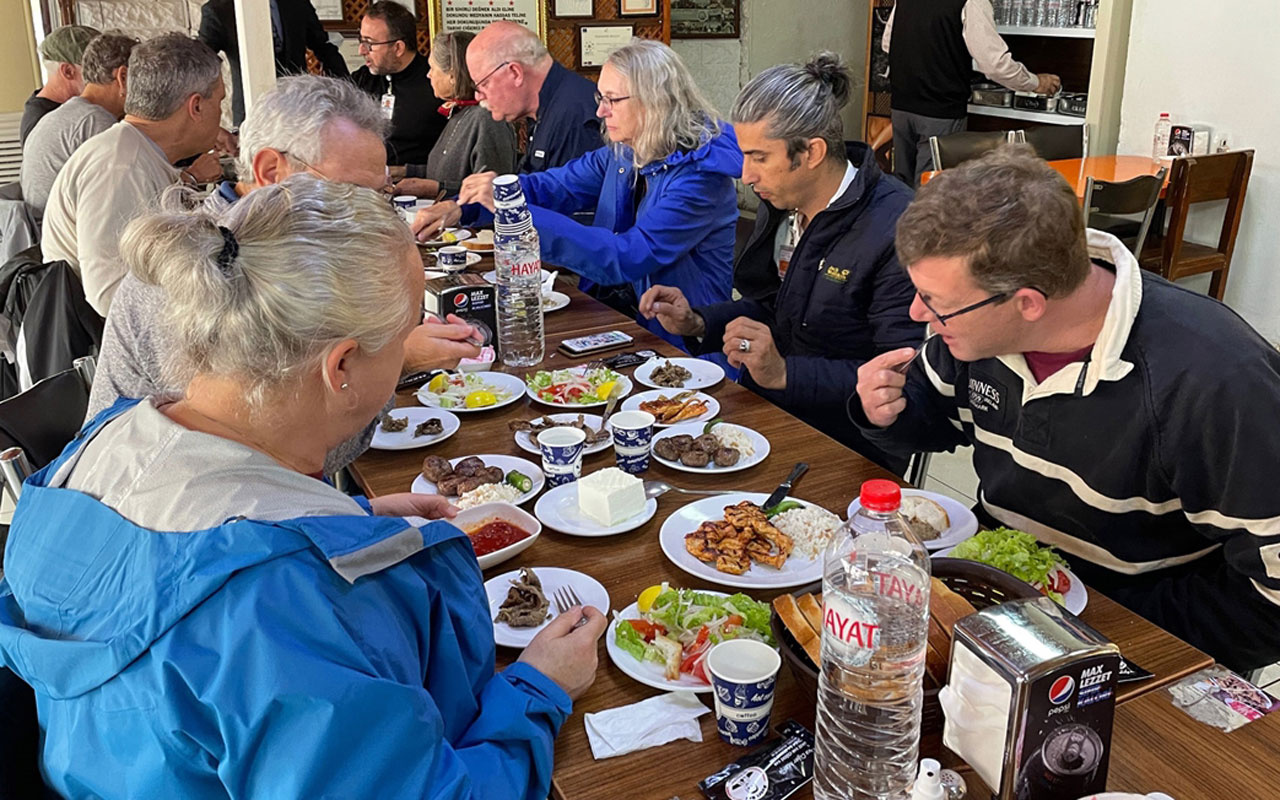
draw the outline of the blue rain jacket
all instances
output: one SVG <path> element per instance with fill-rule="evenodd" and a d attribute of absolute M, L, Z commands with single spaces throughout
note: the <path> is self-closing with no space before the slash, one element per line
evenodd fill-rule
<path fill-rule="evenodd" d="M 0 590 L 0 659 L 35 688 L 43 741 L 42 768 L 46 781 L 64 796 L 116 798 L 546 798 L 550 784 L 554 736 L 570 711 L 570 697 L 537 670 L 519 663 L 495 675 L 491 624 L 476 558 L 464 533 L 442 521 L 414 527 L 401 517 L 312 517 L 269 523 L 234 518 L 206 531 L 171 533 L 137 527 L 88 494 L 59 487 L 58 470 L 99 426 L 134 402 L 120 401 L 93 420 L 62 456 L 30 479 L 14 517 Z"/>
<path fill-rule="evenodd" d="M 522 187 L 531 208 L 545 263 L 566 267 L 593 283 L 603 285 L 631 284 L 638 299 L 652 284 L 679 286 L 694 307 L 730 300 L 737 212 L 735 181 L 741 174 L 742 158 L 732 127 L 725 123 L 721 132 L 695 150 L 676 153 L 635 170 L 630 149 L 600 148 L 577 158 L 562 167 L 520 176 Z M 570 217 L 575 212 L 594 209 L 593 225 L 584 225 Z M 668 335 L 657 324 L 639 321 L 679 345 L 683 342 Z M 645 182 L 644 194 L 636 204 L 637 182 Z"/>

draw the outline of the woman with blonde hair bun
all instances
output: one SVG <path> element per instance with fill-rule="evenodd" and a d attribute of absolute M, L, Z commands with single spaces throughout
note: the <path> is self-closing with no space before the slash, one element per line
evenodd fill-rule
<path fill-rule="evenodd" d="M 161 211 L 133 221 L 122 238 L 121 254 L 139 277 L 165 289 L 167 320 L 178 343 L 169 368 L 186 388 L 181 396 L 120 400 L 90 421 L 64 453 L 26 483 L 10 532 L 0 592 L 0 660 L 35 689 L 42 733 L 41 773 L 58 796 L 225 798 L 286 797 L 547 797 L 555 734 L 595 675 L 597 641 L 606 621 L 594 610 L 559 617 L 535 638 L 515 665 L 495 674 L 495 648 L 479 568 L 467 536 L 444 519 L 457 512 L 441 498 L 411 494 L 353 499 L 315 478 L 328 451 L 363 427 L 379 412 L 399 377 L 404 340 L 419 319 L 424 275 L 410 234 L 383 197 L 371 190 L 298 175 L 252 192 L 219 215 L 181 210 L 182 196 L 167 195 Z"/>

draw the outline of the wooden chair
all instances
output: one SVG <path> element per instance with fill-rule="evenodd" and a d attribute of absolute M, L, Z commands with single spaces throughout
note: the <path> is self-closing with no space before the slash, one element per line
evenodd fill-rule
<path fill-rule="evenodd" d="M 1047 124 L 1042 126 L 1025 130 L 1019 130 L 1014 133 L 1014 141 L 1027 144 L 1035 151 L 1036 155 L 1045 160 L 1058 160 L 1084 158 L 1088 153 L 1088 125 L 1059 125 Z"/>
<path fill-rule="evenodd" d="M 941 136 L 930 136 L 930 146 L 933 157 L 933 170 L 939 170 L 956 167 L 965 162 L 979 157 L 1013 140 L 1012 133 L 1005 131 L 975 132 L 965 131 Z"/>
<path fill-rule="evenodd" d="M 1094 227 L 1111 232 L 1121 239 L 1129 238 L 1127 230 L 1118 230 L 1117 226 L 1121 224 L 1137 227 L 1132 233 L 1133 242 L 1130 248 L 1137 258 L 1140 254 L 1158 204 L 1160 191 L 1167 171 L 1163 168 L 1154 176 L 1141 176 L 1122 182 L 1108 182 L 1088 177 L 1084 202 L 1084 223 L 1086 227 Z M 1141 219 L 1136 222 L 1117 220 L 1115 215 L 1140 215 Z M 1098 225 L 1100 219 L 1106 225 Z"/>
<path fill-rule="evenodd" d="M 1198 274 L 1213 273 L 1208 294 L 1221 301 L 1225 293 L 1225 285 L 1240 224 L 1249 178 L 1252 170 L 1254 151 L 1247 150 L 1212 155 L 1182 157 L 1174 160 L 1165 201 L 1169 210 L 1169 224 L 1162 241 L 1152 243 L 1140 260 L 1141 266 L 1156 272 L 1171 281 Z M 1190 208 L 1194 203 L 1227 200 L 1222 226 L 1217 244 L 1213 246 L 1186 241 L 1185 235 Z"/>

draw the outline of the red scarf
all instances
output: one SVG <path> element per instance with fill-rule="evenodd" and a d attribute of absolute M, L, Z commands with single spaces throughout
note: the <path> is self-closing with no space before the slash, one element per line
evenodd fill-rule
<path fill-rule="evenodd" d="M 438 112 L 447 118 L 450 118 L 455 108 L 478 105 L 479 101 L 473 99 L 471 100 L 451 100 L 444 103 L 438 108 Z"/>

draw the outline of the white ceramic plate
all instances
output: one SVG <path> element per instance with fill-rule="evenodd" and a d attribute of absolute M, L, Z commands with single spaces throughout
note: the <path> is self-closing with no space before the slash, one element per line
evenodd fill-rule
<path fill-rule="evenodd" d="M 920 496 L 929 498 L 941 505 L 946 512 L 950 521 L 950 526 L 935 539 L 924 542 L 925 547 L 931 551 L 953 547 L 976 533 L 978 529 L 978 520 L 969 508 L 954 499 L 938 493 L 917 489 L 903 488 L 900 493 L 904 496 Z M 855 498 L 848 507 L 846 519 L 851 518 L 861 507 L 859 498 Z"/>
<path fill-rule="evenodd" d="M 555 312 L 567 307 L 570 303 L 569 296 L 561 292 L 553 291 L 543 295 L 543 314 Z"/>
<path fill-rule="evenodd" d="M 1087 605 L 1088 595 L 1086 588 L 1081 580 L 1069 569 L 1064 567 L 1062 569 L 1070 580 L 1071 584 L 1068 591 L 1063 595 L 1063 607 L 1070 612 L 1077 615 L 1081 613 Z M 936 557 L 949 557 L 955 548 L 954 546 L 930 554 Z"/>
<path fill-rule="evenodd" d="M 394 408 L 390 413 L 391 417 L 400 418 L 407 417 L 409 421 L 406 429 L 398 432 L 385 432 L 380 424 L 375 428 L 370 447 L 383 450 L 407 450 L 433 445 L 446 440 L 459 430 L 460 424 L 458 417 L 447 410 L 421 407 Z M 441 421 L 443 429 L 441 435 L 413 437 L 414 427 L 432 418 L 437 418 Z"/>
<path fill-rule="evenodd" d="M 538 494 L 545 484 L 545 478 L 539 466 L 525 459 L 505 455 L 483 454 L 478 456 L 484 463 L 486 467 L 500 467 L 505 474 L 515 470 L 529 477 L 532 482 L 532 488 L 518 497 L 514 504 L 519 505 L 526 502 Z M 439 494 L 434 482 L 428 480 L 423 474 L 418 473 L 411 487 L 411 492 L 426 494 Z M 450 464 L 456 466 L 464 457 L 450 459 Z"/>
<path fill-rule="evenodd" d="M 497 279 L 497 274 L 496 270 L 491 270 L 484 273 L 482 277 L 488 282 L 496 285 Z M 541 270 L 540 278 L 541 282 L 545 283 L 550 275 L 551 273 L 545 269 Z"/>
<path fill-rule="evenodd" d="M 472 232 L 464 228 L 459 228 L 449 227 L 444 231 L 454 234 L 456 238 L 454 242 L 449 242 L 439 239 L 418 243 L 424 247 L 437 248 L 452 244 L 456 244 L 473 236 Z"/>
<path fill-rule="evenodd" d="M 451 407 L 447 410 L 457 413 L 473 413 L 500 408 L 518 401 L 524 396 L 525 385 L 522 379 L 516 376 L 499 372 L 486 372 L 480 377 L 484 382 L 491 386 L 500 388 L 508 392 L 509 396 L 506 400 L 501 399 L 493 405 L 477 408 L 468 408 L 462 405 Z M 419 402 L 428 407 L 439 408 L 439 395 L 428 391 L 426 383 L 417 390 L 415 395 Z"/>
<path fill-rule="evenodd" d="M 519 431 L 514 436 L 517 446 L 529 453 L 537 455 L 541 458 L 541 451 L 529 432 Z M 589 455 L 609 449 L 612 445 L 611 434 L 584 449 L 584 455 Z M 532 421 L 548 418 L 555 422 L 568 424 L 576 420 L 579 414 L 575 413 L 558 413 L 536 418 Z M 602 423 L 602 417 L 598 415 L 583 414 L 584 424 L 596 430 L 600 430 Z"/>
<path fill-rule="evenodd" d="M 581 512 L 578 506 L 578 485 L 576 481 L 550 489 L 535 504 L 534 513 L 543 524 L 550 528 L 570 535 L 586 537 L 604 537 L 631 531 L 648 522 L 657 512 L 657 499 L 648 499 L 641 513 L 612 526 L 606 527 Z"/>
<path fill-rule="evenodd" d="M 746 432 L 750 438 L 754 452 L 749 456 L 741 454 L 739 460 L 735 465 L 727 467 L 716 466 L 713 462 L 705 467 L 689 467 L 677 461 L 670 461 L 657 455 L 656 448 L 651 445 L 652 458 L 665 466 L 677 470 L 697 474 L 737 472 L 750 468 L 764 461 L 770 451 L 769 441 L 761 434 L 749 428 L 731 423 L 721 423 L 712 429 L 713 434 L 719 426 L 727 426 Z M 683 434 L 687 434 L 696 437 L 703 433 L 704 423 L 682 423 L 670 426 L 653 436 L 653 446 L 663 439 Z"/>
<path fill-rule="evenodd" d="M 525 383 L 525 394 L 536 402 L 555 408 L 576 410 L 602 407 L 607 404 L 607 400 L 602 400 L 596 403 L 582 404 L 575 403 L 569 404 L 551 402 L 538 398 L 534 390 Z M 631 392 L 633 385 L 630 379 L 624 375 L 620 375 L 616 382 L 612 392 L 619 397 L 624 397 Z"/>
<path fill-rule="evenodd" d="M 720 413 L 720 405 L 715 398 L 702 392 L 696 392 L 691 399 L 697 399 L 706 403 L 709 410 L 698 416 L 675 423 L 655 423 L 655 427 L 664 428 L 679 424 L 705 422 L 715 418 Z M 621 410 L 639 410 L 642 403 L 657 400 L 659 396 L 673 397 L 685 390 L 669 389 L 655 389 L 638 393 L 626 399 L 621 405 Z"/>
<path fill-rule="evenodd" d="M 634 373 L 636 380 L 643 385 L 651 387 L 677 391 L 685 389 L 700 389 L 713 386 L 724 379 L 725 374 L 722 368 L 713 362 L 694 358 L 673 358 L 660 357 L 649 360 L 637 367 Z M 685 380 L 682 386 L 675 387 L 663 386 L 650 378 L 654 370 L 668 363 L 683 367 L 691 373 L 691 377 Z"/>
<path fill-rule="evenodd" d="M 767 500 L 768 495 L 763 493 L 736 492 L 707 498 L 690 503 L 673 512 L 663 524 L 659 534 L 660 544 L 665 555 L 679 568 L 690 574 L 712 583 L 744 589 L 778 589 L 803 585 L 821 579 L 823 575 L 823 562 L 821 556 L 810 559 L 796 553 L 789 557 L 780 570 L 753 562 L 751 567 L 740 576 L 717 571 L 714 566 L 698 560 L 688 552 L 685 546 L 685 535 L 696 531 L 703 521 L 722 519 L 725 507 L 734 505 L 744 500 L 759 504 Z M 794 497 L 788 497 L 807 506 L 817 505 Z"/>
<path fill-rule="evenodd" d="M 470 527 L 478 527 L 495 518 L 505 520 L 531 533 L 531 535 L 504 548 L 478 557 L 478 564 L 482 570 L 499 564 L 519 554 L 533 544 L 541 533 L 542 525 L 538 520 L 527 512 L 508 503 L 494 502 L 479 505 L 462 511 L 451 521 L 455 526 L 465 530 Z"/>
<path fill-rule="evenodd" d="M 670 680 L 665 677 L 663 665 L 649 661 L 639 661 L 616 644 L 616 627 L 629 619 L 638 619 L 642 617 L 635 602 L 620 612 L 611 622 L 605 634 L 607 652 L 613 662 L 623 673 L 642 684 L 659 690 L 688 691 L 698 693 L 711 692 L 712 686 L 682 672 L 676 680 Z M 724 593 L 701 589 L 708 595 L 728 596 Z"/>
<path fill-rule="evenodd" d="M 571 587 L 582 603 L 594 607 L 608 616 L 610 605 L 610 598 L 605 588 L 596 580 L 588 575 L 574 570 L 556 567 L 530 567 L 541 582 L 544 594 L 550 603 L 547 620 L 537 627 L 514 628 L 506 623 L 493 622 L 495 642 L 499 645 L 522 649 L 557 615 L 554 592 L 563 587 Z M 518 570 L 513 570 L 490 579 L 484 585 L 488 600 L 491 620 L 495 617 L 508 592 L 510 582 L 518 577 Z"/>

